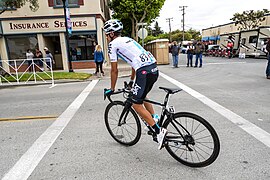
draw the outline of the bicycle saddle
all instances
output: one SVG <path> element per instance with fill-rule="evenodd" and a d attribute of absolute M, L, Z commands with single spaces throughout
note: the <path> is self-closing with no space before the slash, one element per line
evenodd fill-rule
<path fill-rule="evenodd" d="M 169 88 L 163 87 L 159 87 L 159 88 L 164 90 L 166 92 L 170 94 L 173 94 L 178 92 L 182 90 L 183 89 L 177 88 Z"/>

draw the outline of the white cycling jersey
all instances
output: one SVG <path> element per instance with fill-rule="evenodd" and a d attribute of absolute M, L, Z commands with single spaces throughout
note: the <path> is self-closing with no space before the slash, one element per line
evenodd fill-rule
<path fill-rule="evenodd" d="M 152 54 L 146 50 L 134 40 L 128 37 L 117 37 L 117 38 L 110 42 L 108 47 L 108 51 L 109 57 L 111 62 L 117 62 L 118 58 L 122 59 L 129 64 L 136 70 L 140 68 L 145 66 L 150 65 L 156 62 L 156 60 Z"/>

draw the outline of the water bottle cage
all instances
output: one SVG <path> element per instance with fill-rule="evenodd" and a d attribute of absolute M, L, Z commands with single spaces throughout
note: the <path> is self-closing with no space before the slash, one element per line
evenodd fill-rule
<path fill-rule="evenodd" d="M 167 109 L 170 113 L 174 113 L 175 111 L 175 110 L 174 106 L 168 106 Z"/>

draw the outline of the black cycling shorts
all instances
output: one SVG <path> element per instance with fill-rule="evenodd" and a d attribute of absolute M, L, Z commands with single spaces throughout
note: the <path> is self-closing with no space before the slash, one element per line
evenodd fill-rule
<path fill-rule="evenodd" d="M 157 80 L 159 75 L 157 66 L 156 64 L 152 64 L 152 65 L 145 66 L 140 68 L 136 71 L 136 80 L 132 89 L 133 97 L 133 102 L 136 104 L 142 104 L 146 96 L 152 88 L 154 84 Z"/>

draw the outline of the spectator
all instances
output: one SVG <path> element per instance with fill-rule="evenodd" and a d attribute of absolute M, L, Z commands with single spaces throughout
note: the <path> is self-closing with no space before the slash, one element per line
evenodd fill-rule
<path fill-rule="evenodd" d="M 198 41 L 196 45 L 195 46 L 195 50 L 196 60 L 194 68 L 196 68 L 198 65 L 198 59 L 200 59 L 200 65 L 199 66 L 201 69 L 202 65 L 202 54 L 204 50 L 204 45 L 200 42 L 202 41 Z"/>
<path fill-rule="evenodd" d="M 268 38 L 268 43 L 267 41 L 266 49 L 268 52 L 268 53 L 267 57 L 268 61 L 266 69 L 266 78 L 269 79 L 270 79 L 270 38 Z"/>
<path fill-rule="evenodd" d="M 188 42 L 187 51 L 187 67 L 190 67 L 188 66 L 193 67 L 192 63 L 194 51 L 194 47 L 193 44 L 189 43 Z"/>
<path fill-rule="evenodd" d="M 44 47 L 45 55 L 46 60 L 45 58 L 45 60 L 47 65 L 47 69 L 48 67 L 50 71 L 52 68 L 52 64 L 56 64 L 55 63 L 53 56 L 50 51 L 49 51 L 47 47 Z"/>
<path fill-rule="evenodd" d="M 178 46 L 176 40 L 175 42 L 174 40 L 173 45 L 171 45 L 171 52 L 173 60 L 173 67 L 178 68 L 178 61 L 180 49 L 180 46 Z"/>
<path fill-rule="evenodd" d="M 71 48 L 72 61 L 76 61 L 77 59 L 77 52 L 76 48 Z"/>
<path fill-rule="evenodd" d="M 35 58 L 39 59 L 35 61 L 37 65 L 38 63 L 40 70 L 41 72 L 44 68 L 43 67 L 43 60 L 42 62 L 43 55 L 41 51 L 37 48 L 36 47 Z"/>
<path fill-rule="evenodd" d="M 104 57 L 101 46 L 100 45 L 96 45 L 96 48 L 94 52 L 94 60 L 96 64 L 96 72 L 94 73 L 96 76 L 98 72 L 99 74 L 99 68 L 100 70 L 100 71 L 104 77 L 104 72 L 102 68 L 104 59 Z"/>
<path fill-rule="evenodd" d="M 28 50 L 27 48 L 26 57 L 28 64 L 28 69 L 30 73 L 32 70 L 33 61 L 34 55 L 29 48 Z"/>

